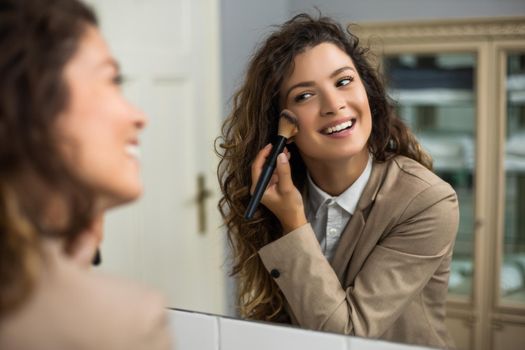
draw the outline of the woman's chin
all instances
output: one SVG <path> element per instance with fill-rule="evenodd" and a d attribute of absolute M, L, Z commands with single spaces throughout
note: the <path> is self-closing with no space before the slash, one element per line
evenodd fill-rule
<path fill-rule="evenodd" d="M 115 191 L 107 192 L 103 195 L 101 195 L 97 201 L 97 209 L 100 211 L 104 211 L 112 208 L 118 206 L 126 204 L 133 202 L 138 199 L 142 195 L 143 189 L 142 185 L 137 185 L 133 186 L 129 186 L 126 188 L 121 188 Z"/>

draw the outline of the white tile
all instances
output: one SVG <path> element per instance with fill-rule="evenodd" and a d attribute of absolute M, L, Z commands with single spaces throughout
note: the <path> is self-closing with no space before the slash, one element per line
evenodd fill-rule
<path fill-rule="evenodd" d="M 347 337 L 348 346 L 348 350 L 432 350 L 431 348 L 423 347 L 412 345 L 398 343 L 394 343 L 383 341 L 369 339 L 356 337 Z"/>
<path fill-rule="evenodd" d="M 328 333 L 309 331 L 286 326 L 278 326 L 264 323 L 244 321 L 232 319 L 219 318 L 220 338 L 220 350 L 290 350 L 294 349 L 303 350 L 347 350 L 347 346 L 346 337 L 339 335 Z"/>
<path fill-rule="evenodd" d="M 219 350 L 219 322 L 218 317 L 199 313 L 177 310 L 168 310 L 169 326 L 173 341 L 173 349 L 180 350 Z"/>

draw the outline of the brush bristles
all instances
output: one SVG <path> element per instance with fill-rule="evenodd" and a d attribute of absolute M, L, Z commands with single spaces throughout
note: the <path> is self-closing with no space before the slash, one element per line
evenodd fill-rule
<path fill-rule="evenodd" d="M 279 121 L 278 134 L 288 139 L 294 136 L 298 131 L 299 127 L 297 117 L 289 110 L 286 109 L 281 112 Z"/>

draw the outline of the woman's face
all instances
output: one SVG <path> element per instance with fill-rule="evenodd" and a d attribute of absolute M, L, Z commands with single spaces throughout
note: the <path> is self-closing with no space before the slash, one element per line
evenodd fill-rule
<path fill-rule="evenodd" d="M 62 74 L 69 90 L 69 98 L 67 106 L 56 122 L 61 149 L 65 152 L 66 159 L 77 176 L 95 192 L 97 207 L 103 209 L 137 198 L 143 190 L 139 174 L 138 149 L 139 143 L 138 136 L 146 121 L 145 116 L 125 99 L 119 86 L 120 75 L 119 69 L 99 31 L 94 26 L 89 26 L 80 41 L 77 51 L 66 65 Z"/>
<path fill-rule="evenodd" d="M 372 122 L 371 113 L 366 91 L 352 60 L 343 50 L 331 43 L 321 43 L 297 55 L 294 59 L 294 68 L 290 76 L 284 80 L 281 88 L 280 97 L 283 107 L 289 109 L 297 115 L 299 124 L 299 131 L 295 137 L 295 142 L 302 156 L 306 163 L 344 160 L 367 151 L 367 142 L 371 132 Z"/>

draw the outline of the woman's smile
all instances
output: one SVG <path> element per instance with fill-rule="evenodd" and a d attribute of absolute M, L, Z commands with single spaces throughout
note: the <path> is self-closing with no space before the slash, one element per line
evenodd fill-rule
<path fill-rule="evenodd" d="M 356 118 L 344 118 L 344 119 L 330 123 L 328 126 L 323 127 L 320 131 L 324 135 L 335 138 L 340 138 L 345 137 L 352 134 L 352 132 L 356 123 Z"/>

